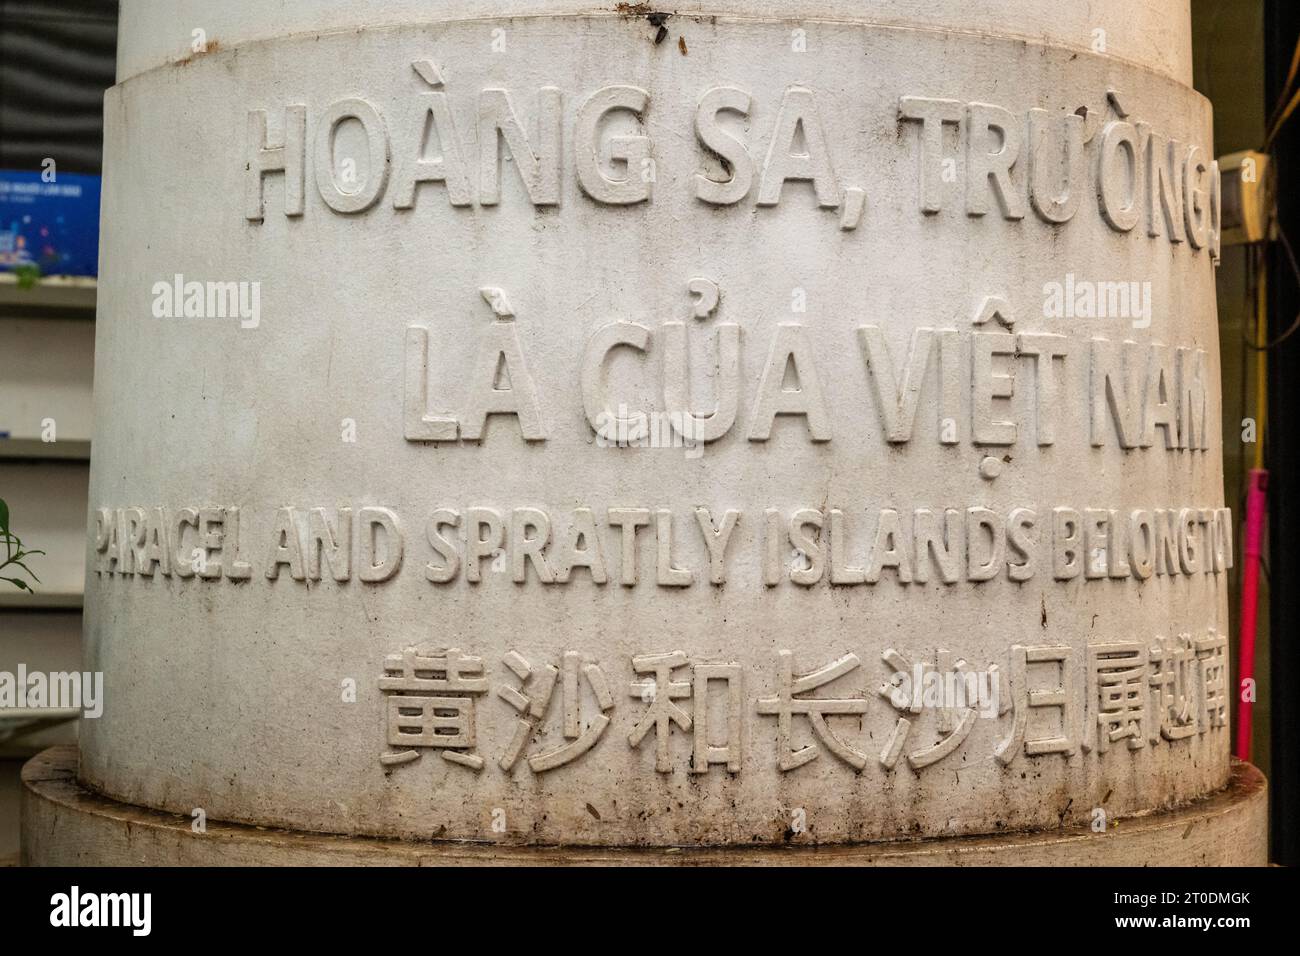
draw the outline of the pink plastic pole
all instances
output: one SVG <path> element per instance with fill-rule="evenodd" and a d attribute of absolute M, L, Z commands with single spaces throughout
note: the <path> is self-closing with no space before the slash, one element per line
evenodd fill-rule
<path fill-rule="evenodd" d="M 1249 485 L 1243 541 L 1243 569 L 1241 603 L 1241 623 L 1239 657 L 1239 688 L 1244 687 L 1245 681 L 1254 677 L 1255 643 L 1257 624 L 1257 600 L 1259 569 L 1265 523 L 1268 471 L 1261 469 L 1252 469 L 1249 473 Z M 1239 691 L 1237 710 L 1237 729 L 1234 755 L 1241 760 L 1250 760 L 1253 703 L 1243 700 Z"/>

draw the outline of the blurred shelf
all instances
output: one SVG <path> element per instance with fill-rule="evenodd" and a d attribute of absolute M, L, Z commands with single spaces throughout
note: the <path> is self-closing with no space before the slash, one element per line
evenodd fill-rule
<path fill-rule="evenodd" d="M 30 740 L 31 736 L 43 733 L 80 718 L 83 712 L 78 708 L 29 708 L 23 707 L 0 710 L 0 754 L 5 760 L 32 756 L 46 745 L 38 740 Z"/>
<path fill-rule="evenodd" d="M 55 459 L 87 459 L 93 426 L 93 388 L 94 348 L 96 325 L 93 321 L 51 321 L 34 315 L 31 308 L 17 307 L 18 315 L 0 321 L 0 356 L 5 356 L 0 374 L 0 437 L 0 454 L 0 458 Z M 44 437 L 56 437 L 59 441 L 47 444 L 38 440 Z"/>
<path fill-rule="evenodd" d="M 10 508 L 10 526 L 27 548 L 43 551 L 41 555 L 32 555 L 27 564 L 40 581 L 34 587 L 53 595 L 81 592 L 85 588 L 86 575 L 85 566 L 87 545 L 89 464 L 84 461 L 68 460 L 57 462 L 0 459 L 0 492 Z M 5 584 L 2 590 L 9 591 L 11 585 Z"/>
<path fill-rule="evenodd" d="M 15 276 L 7 271 L 0 274 L 0 317 L 15 315 L 34 317 L 93 319 L 97 296 L 97 279 L 69 276 L 43 276 L 30 287 L 20 287 Z"/>
<path fill-rule="evenodd" d="M 2 585 L 6 590 L 0 590 L 0 609 L 7 610 L 81 610 L 84 603 L 84 594 L 80 592 L 63 591 L 49 592 L 38 591 L 31 593 L 19 590 L 6 583 Z"/>
<path fill-rule="evenodd" d="M 64 440 L 48 442 L 33 438 L 0 438 L 0 459 L 20 460 L 65 460 L 86 461 L 90 459 L 91 444 L 89 440 Z"/>

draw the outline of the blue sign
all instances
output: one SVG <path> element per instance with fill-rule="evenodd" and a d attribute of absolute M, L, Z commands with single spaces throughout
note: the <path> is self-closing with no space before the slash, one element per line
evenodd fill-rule
<path fill-rule="evenodd" d="M 57 172 L 52 182 L 42 172 L 0 170 L 0 272 L 11 272 L 22 267 L 36 266 L 42 275 L 66 275 L 92 277 L 97 276 L 101 176 Z"/>

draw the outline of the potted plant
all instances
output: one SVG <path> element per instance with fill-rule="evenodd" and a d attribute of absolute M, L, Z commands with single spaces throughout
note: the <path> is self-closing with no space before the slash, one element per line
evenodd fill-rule
<path fill-rule="evenodd" d="M 25 549 L 21 540 L 10 528 L 10 511 L 6 502 L 0 498 L 0 538 L 3 542 L 6 554 L 0 561 L 0 581 L 5 581 L 21 590 L 32 592 L 31 585 L 18 574 L 24 573 L 38 584 L 40 579 L 25 563 L 26 559 L 33 555 L 42 555 L 43 551 Z"/>

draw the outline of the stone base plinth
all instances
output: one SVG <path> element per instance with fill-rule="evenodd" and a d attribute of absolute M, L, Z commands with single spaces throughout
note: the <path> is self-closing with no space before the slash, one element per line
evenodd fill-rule
<path fill-rule="evenodd" d="M 23 771 L 23 863 L 42 866 L 309 865 L 699 865 L 758 864 L 906 866 L 1039 865 L 1049 866 L 1264 865 L 1267 859 L 1267 783 L 1253 765 L 1236 762 L 1228 788 L 1208 798 L 1170 812 L 1120 820 L 1102 834 L 1089 829 L 822 847 L 795 845 L 657 849 L 569 847 L 519 847 L 483 843 L 391 841 L 269 829 L 208 821 L 205 833 L 195 833 L 190 819 L 104 799 L 76 782 L 77 748 L 53 747 L 28 762 Z"/>

